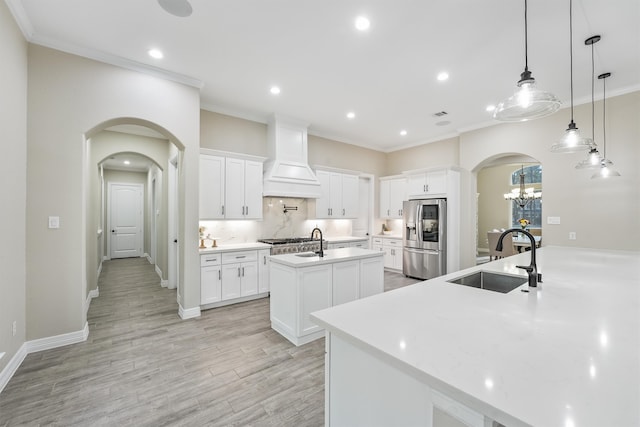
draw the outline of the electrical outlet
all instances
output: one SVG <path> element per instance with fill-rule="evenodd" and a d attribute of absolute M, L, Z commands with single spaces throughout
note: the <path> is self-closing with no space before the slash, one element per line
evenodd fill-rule
<path fill-rule="evenodd" d="M 14 320 L 12 324 L 12 335 L 15 336 L 16 336 L 17 330 L 17 321 Z"/>
<path fill-rule="evenodd" d="M 576 232 L 569 232 L 569 240 L 576 240 Z"/>

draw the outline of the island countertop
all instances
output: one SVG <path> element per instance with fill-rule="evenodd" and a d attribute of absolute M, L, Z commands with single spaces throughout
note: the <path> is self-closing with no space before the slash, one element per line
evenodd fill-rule
<path fill-rule="evenodd" d="M 269 257 L 270 261 L 292 267 L 306 267 L 316 265 L 328 264 L 343 261 L 353 260 L 377 257 L 383 257 L 383 252 L 353 247 L 352 247 L 347 248 L 331 249 L 324 250 L 324 255 L 322 258 L 317 255 L 313 256 L 306 256 L 311 254 L 311 252 L 296 253 L 275 255 Z"/>
<path fill-rule="evenodd" d="M 539 271 L 543 274 L 543 281 L 537 289 L 523 285 L 505 294 L 449 283 L 448 280 L 479 270 L 526 276 L 516 265 L 528 265 L 530 256 L 528 252 L 311 314 L 317 324 L 448 396 L 489 417 L 510 426 L 640 426 L 640 253 L 548 246 L 537 251 Z"/>

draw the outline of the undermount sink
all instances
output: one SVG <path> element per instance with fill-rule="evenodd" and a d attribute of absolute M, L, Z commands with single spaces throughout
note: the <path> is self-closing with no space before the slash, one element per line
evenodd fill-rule
<path fill-rule="evenodd" d="M 448 282 L 477 288 L 489 290 L 502 293 L 507 293 L 520 286 L 527 283 L 527 278 L 483 271 L 479 271 L 468 275 L 449 280 Z"/>
<path fill-rule="evenodd" d="M 301 257 L 315 257 L 319 255 L 314 252 L 302 252 L 304 253 L 299 253 L 295 254 L 296 256 Z"/>

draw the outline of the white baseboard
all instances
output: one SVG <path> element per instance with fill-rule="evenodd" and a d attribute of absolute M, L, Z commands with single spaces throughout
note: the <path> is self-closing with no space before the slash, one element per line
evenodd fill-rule
<path fill-rule="evenodd" d="M 11 359 L 5 367 L 0 373 L 0 393 L 4 389 L 28 354 L 60 347 L 86 341 L 89 334 L 89 326 L 86 322 L 84 328 L 79 331 L 39 339 L 25 342 Z"/>
<path fill-rule="evenodd" d="M 25 344 L 27 348 L 27 353 L 32 353 L 46 350 L 60 347 L 68 345 L 86 341 L 89 334 L 89 327 L 87 322 L 85 322 L 85 326 L 82 330 L 50 337 L 43 338 L 26 342 Z"/>
<path fill-rule="evenodd" d="M 155 271 L 162 280 L 162 274 L 163 276 L 161 269 L 157 266 L 159 265 L 155 265 Z"/>
<path fill-rule="evenodd" d="M 165 288 L 169 287 L 168 286 L 168 280 L 162 279 L 161 280 L 161 286 Z"/>
<path fill-rule="evenodd" d="M 151 257 L 148 253 L 144 253 L 142 257 L 145 257 L 150 264 L 153 264 L 154 263 Z"/>
<path fill-rule="evenodd" d="M 196 307 L 188 309 L 184 309 L 180 303 L 179 306 L 179 313 L 178 313 L 181 319 L 186 320 L 188 319 L 200 317 L 201 314 L 200 307 Z"/>
<path fill-rule="evenodd" d="M 101 261 L 98 267 L 97 272 L 96 278 L 97 277 L 98 279 L 101 273 L 102 269 L 103 266 L 102 261 Z"/>
<path fill-rule="evenodd" d="M 2 371 L 0 373 L 0 394 L 8 383 L 24 360 L 27 354 L 26 347 L 26 342 L 19 349 Z"/>
<path fill-rule="evenodd" d="M 103 256 L 103 261 L 108 261 L 110 258 L 106 255 Z"/>
<path fill-rule="evenodd" d="M 85 301 L 84 306 L 84 311 L 85 315 L 87 314 L 91 303 L 91 300 L 99 296 L 99 287 L 95 289 L 90 291 L 89 292 Z"/>

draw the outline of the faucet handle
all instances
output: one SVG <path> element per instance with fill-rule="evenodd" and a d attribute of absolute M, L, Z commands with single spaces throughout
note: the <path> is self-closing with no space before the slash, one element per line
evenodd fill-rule
<path fill-rule="evenodd" d="M 516 265 L 517 268 L 523 269 L 527 271 L 527 272 L 531 272 L 533 271 L 533 267 L 531 266 L 526 266 Z"/>
<path fill-rule="evenodd" d="M 537 282 L 542 283 L 542 273 L 537 273 Z"/>

